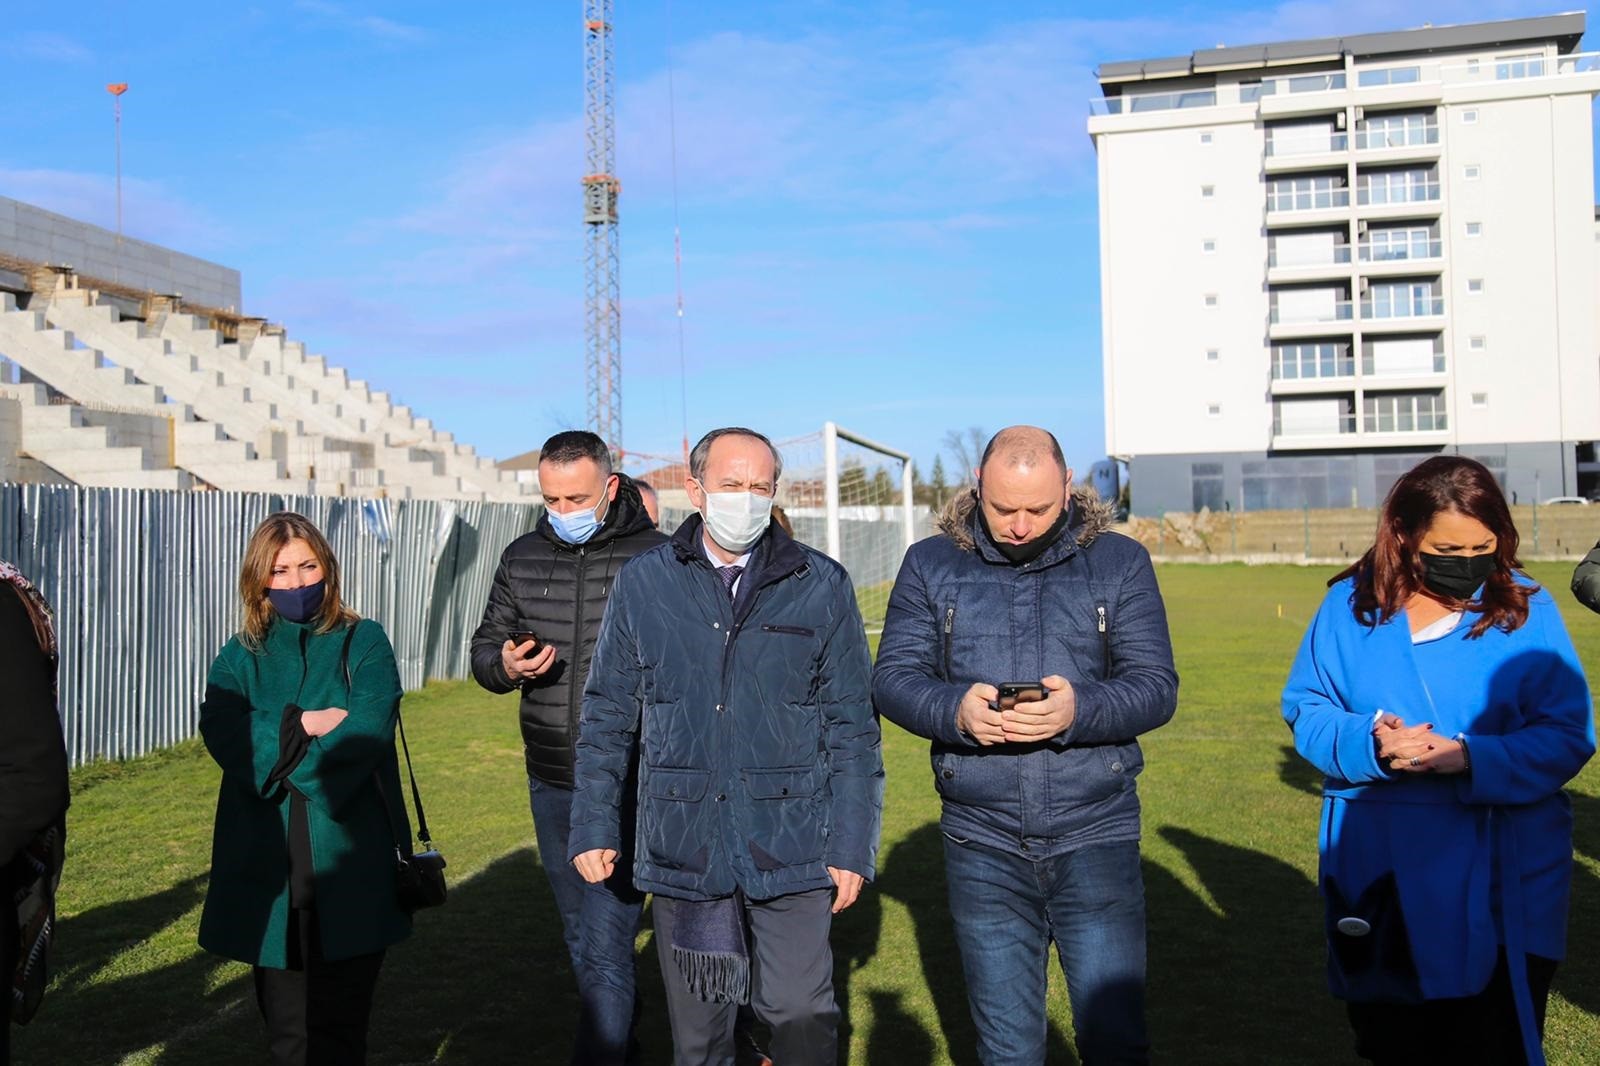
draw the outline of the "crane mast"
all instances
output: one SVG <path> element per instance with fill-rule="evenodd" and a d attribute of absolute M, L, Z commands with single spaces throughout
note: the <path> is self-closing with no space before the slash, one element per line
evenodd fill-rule
<path fill-rule="evenodd" d="M 617 203 L 621 186 L 615 174 L 615 123 L 612 24 L 613 0 L 585 0 L 584 65 L 586 132 L 586 173 L 583 178 L 585 242 L 587 408 L 590 428 L 617 453 L 622 452 L 620 306 Z"/>

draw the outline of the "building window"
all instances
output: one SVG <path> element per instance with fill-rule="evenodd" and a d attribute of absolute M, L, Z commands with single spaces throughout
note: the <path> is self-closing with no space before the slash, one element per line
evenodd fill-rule
<path fill-rule="evenodd" d="M 1473 392 L 1471 396 L 1472 407 L 1479 408 L 1487 407 L 1488 403 L 1487 393 L 1483 392 Z"/>
<path fill-rule="evenodd" d="M 1354 375 L 1354 362 L 1349 343 L 1333 341 L 1305 341 L 1272 345 L 1271 375 L 1274 380 L 1296 380 L 1338 378 L 1347 378 Z"/>
<path fill-rule="evenodd" d="M 1209 293 L 1204 295 L 1204 305 L 1209 308 L 1213 308 L 1217 306 L 1219 301 L 1217 293 Z"/>
<path fill-rule="evenodd" d="M 1202 251 L 1206 254 L 1213 254 L 1216 250 L 1216 240 L 1207 238 L 1202 241 Z"/>
<path fill-rule="evenodd" d="M 1495 67 L 1495 80 L 1507 80 L 1543 76 L 1545 69 L 1543 53 L 1529 53 L 1518 55 L 1497 57 Z"/>
<path fill-rule="evenodd" d="M 1447 426 L 1443 392 L 1368 394 L 1363 400 L 1364 430 L 1368 433 L 1442 432 Z"/>
<path fill-rule="evenodd" d="M 1358 203 L 1364 205 L 1377 205 L 1434 201 L 1439 199 L 1440 193 L 1437 169 L 1429 167 L 1365 171 L 1358 175 Z"/>
<path fill-rule="evenodd" d="M 1206 184 L 1201 186 L 1201 194 L 1202 198 L 1213 198 L 1215 190 L 1214 185 Z"/>
<path fill-rule="evenodd" d="M 1484 288 L 1484 281 L 1480 278 L 1473 278 L 1468 280 L 1467 289 L 1470 294 L 1479 294 L 1483 292 Z"/>
<path fill-rule="evenodd" d="M 1402 147 L 1438 143 L 1437 119 L 1433 110 L 1428 111 L 1379 113 L 1368 116 L 1356 124 L 1356 146 L 1358 150 Z"/>
<path fill-rule="evenodd" d="M 1206 361 L 1211 362 L 1218 362 L 1220 358 L 1220 354 L 1219 349 L 1213 348 L 1207 348 L 1205 354 Z"/>
<path fill-rule="evenodd" d="M 1202 131 L 1199 135 L 1200 144 L 1205 145 L 1209 145 L 1213 143 L 1214 136 L 1212 131 Z"/>
<path fill-rule="evenodd" d="M 1221 405 L 1218 403 L 1209 403 L 1207 406 L 1207 417 L 1216 418 L 1221 416 Z"/>
<path fill-rule="evenodd" d="M 1267 211 L 1301 211 L 1348 206 L 1348 189 L 1344 186 L 1343 177 L 1335 174 L 1274 178 L 1267 186 Z"/>
<path fill-rule="evenodd" d="M 1469 58 L 1466 63 L 1466 70 L 1468 75 L 1475 77 L 1480 71 L 1480 60 L 1476 58 Z"/>
<path fill-rule="evenodd" d="M 1193 510 L 1197 512 L 1208 508 L 1214 511 L 1223 510 L 1225 498 L 1223 468 L 1222 463 L 1191 463 L 1192 498 Z"/>
<path fill-rule="evenodd" d="M 1470 221 L 1465 223 L 1465 235 L 1469 238 L 1475 238 L 1481 236 L 1482 230 L 1482 222 Z"/>
<path fill-rule="evenodd" d="M 1361 314 L 1363 319 L 1379 319 L 1433 316 L 1443 314 L 1442 295 L 1437 281 L 1418 281 L 1406 280 L 1372 284 L 1367 295 L 1362 302 Z"/>
<path fill-rule="evenodd" d="M 1278 457 L 1262 461 L 1250 461 L 1241 463 L 1243 506 L 1245 511 L 1341 507 L 1351 506 L 1355 491 L 1355 460 L 1347 458 L 1294 458 Z"/>
<path fill-rule="evenodd" d="M 1362 87 L 1417 83 L 1420 79 L 1420 66 L 1408 66 L 1370 70 L 1363 70 L 1358 73 L 1358 86 Z"/>
<path fill-rule="evenodd" d="M 1469 348 L 1473 351 L 1482 351 L 1486 350 L 1486 338 L 1481 335 L 1475 335 L 1469 338 Z"/>
<path fill-rule="evenodd" d="M 1477 164 L 1470 164 L 1463 167 L 1463 176 L 1464 180 L 1471 181 L 1479 180 L 1481 173 L 1481 166 Z"/>
<path fill-rule="evenodd" d="M 1439 258 L 1442 253 L 1437 224 L 1401 224 L 1370 228 L 1360 246 L 1361 261 L 1386 262 L 1402 260 L 1418 260 Z"/>
<path fill-rule="evenodd" d="M 1478 123 L 1478 111 L 1475 109 L 1466 109 L 1461 112 L 1461 121 L 1463 125 L 1471 125 Z"/>

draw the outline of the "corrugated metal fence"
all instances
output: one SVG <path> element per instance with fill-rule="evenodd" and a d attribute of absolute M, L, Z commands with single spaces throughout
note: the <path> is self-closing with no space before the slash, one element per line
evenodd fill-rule
<path fill-rule="evenodd" d="M 468 642 L 482 615 L 496 566 L 506 545 L 535 526 L 540 506 L 426 499 L 398 501 L 212 492 L 179 492 L 0 483 L 0 557 L 12 561 L 39 587 L 54 609 L 61 648 L 60 705 L 72 765 L 144 754 L 194 735 L 208 664 L 239 626 L 236 581 L 249 533 L 273 511 L 294 510 L 313 520 L 328 538 L 341 565 L 346 601 L 359 613 L 383 624 L 393 644 L 403 687 L 416 690 L 427 680 L 469 677 Z M 891 580 L 903 549 L 904 530 L 896 516 L 846 537 L 845 563 L 861 590 Z M 881 624 L 881 595 L 862 600 L 869 627 Z M 671 532 L 690 512 L 666 508 L 661 526 Z M 819 544 L 819 531 L 797 528 L 803 539 Z"/>
<path fill-rule="evenodd" d="M 60 696 L 69 753 L 73 764 L 142 754 L 194 735 L 205 675 L 211 660 L 238 626 L 237 579 L 249 532 L 273 510 L 295 510 L 314 520 L 328 537 L 341 564 L 347 600 L 357 612 L 382 623 L 395 647 L 402 683 L 409 691 L 429 679 L 468 676 L 468 641 L 480 618 L 501 551 L 513 538 L 534 527 L 538 506 L 460 501 L 367 501 L 347 498 L 109 489 L 31 485 L 0 485 L 0 556 L 14 562 L 40 588 L 55 610 L 62 653 Z"/>

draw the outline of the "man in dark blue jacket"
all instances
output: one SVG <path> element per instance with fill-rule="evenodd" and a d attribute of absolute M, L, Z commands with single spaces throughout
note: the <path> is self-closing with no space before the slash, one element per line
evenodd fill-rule
<path fill-rule="evenodd" d="M 636 887 L 655 893 L 653 913 L 678 1066 L 732 1062 L 736 1004 L 747 998 L 772 1032 L 770 1056 L 786 1066 L 835 1063 L 838 1013 L 832 994 L 831 915 L 849 906 L 875 871 L 883 788 L 879 730 L 872 711 L 867 644 L 851 581 L 837 562 L 793 540 L 769 517 L 782 461 L 766 437 L 747 429 L 724 429 L 707 434 L 691 452 L 687 493 L 701 514 L 686 520 L 669 543 L 636 556 L 616 577 L 584 692 L 568 853 L 581 875 L 595 883 L 613 874 L 623 843 L 622 809 L 631 753 L 637 748 L 638 797 L 633 870 Z"/>
<path fill-rule="evenodd" d="M 1067 978 L 1080 1059 L 1086 1066 L 1149 1061 L 1144 1011 L 1145 925 L 1135 778 L 1144 763 L 1135 737 L 1165 723 L 1175 710 L 1177 683 L 1163 605 L 1148 554 L 1135 541 L 1107 531 L 1111 514 L 1091 492 L 1072 492 L 1072 477 L 1053 434 L 1031 427 L 1011 427 L 988 442 L 978 474 L 979 488 L 954 500 L 940 521 L 941 533 L 910 548 L 891 595 L 874 678 L 875 705 L 884 716 L 932 742 L 933 781 L 940 795 L 950 907 L 984 1066 L 1036 1066 L 1046 1060 L 1046 965 L 1053 940 Z M 1030 682 L 1034 691 L 1000 693 L 1007 682 Z"/>

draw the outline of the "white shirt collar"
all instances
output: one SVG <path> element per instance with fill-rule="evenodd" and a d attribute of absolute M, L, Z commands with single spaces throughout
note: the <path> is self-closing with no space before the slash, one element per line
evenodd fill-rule
<path fill-rule="evenodd" d="M 723 562 L 718 556 L 714 554 L 710 545 L 708 536 L 703 532 L 701 541 L 702 551 L 715 568 L 721 568 L 733 566 L 746 567 L 753 553 L 753 549 L 745 553 L 732 562 Z"/>

